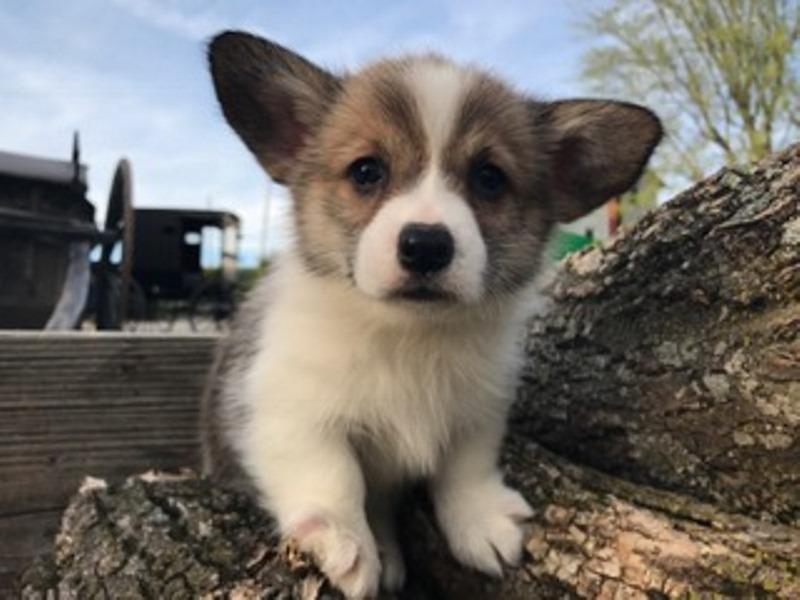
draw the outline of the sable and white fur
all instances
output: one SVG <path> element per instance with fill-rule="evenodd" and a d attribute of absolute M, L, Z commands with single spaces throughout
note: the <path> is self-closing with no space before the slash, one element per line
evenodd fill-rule
<path fill-rule="evenodd" d="M 271 177 L 287 184 L 292 192 L 297 240 L 243 307 L 230 336 L 223 343 L 204 402 L 204 461 L 207 474 L 246 486 L 276 518 L 281 531 L 316 556 L 323 571 L 348 597 L 374 596 L 381 581 L 388 590 L 402 587 L 405 569 L 394 534 L 394 502 L 406 482 L 427 477 L 437 517 L 454 555 L 465 564 L 495 575 L 519 560 L 523 543 L 520 522 L 532 514 L 524 498 L 504 484 L 497 460 L 522 356 L 521 335 L 535 297 L 532 288 L 548 233 L 555 221 L 574 218 L 632 186 L 661 135 L 659 122 L 648 110 L 629 104 L 587 100 L 546 103 L 525 97 L 490 75 L 431 54 L 379 62 L 353 74 L 333 75 L 274 43 L 242 33 L 228 32 L 212 40 L 209 55 L 215 86 L 225 116 Z M 440 273 L 409 273 L 398 260 L 398 236 L 409 223 L 442 226 L 452 235 L 453 259 Z M 384 169 L 379 184 L 366 189 L 353 183 L 352 164 L 364 157 L 374 157 Z"/>

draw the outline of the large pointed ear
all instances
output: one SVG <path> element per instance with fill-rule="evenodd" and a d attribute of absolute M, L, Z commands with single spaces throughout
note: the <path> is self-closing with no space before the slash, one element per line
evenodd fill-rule
<path fill-rule="evenodd" d="M 340 85 L 338 78 L 289 50 L 261 38 L 242 32 L 229 31 L 215 36 L 208 46 L 208 59 L 216 93 L 226 119 L 272 178 L 278 181 L 286 181 L 298 153 L 324 115 L 325 109 L 338 92 Z"/>
<path fill-rule="evenodd" d="M 627 191 L 635 184 L 663 133 L 660 121 L 651 111 L 638 105 L 604 100 L 568 100 L 549 103 L 533 103 L 537 123 L 546 130 L 551 142 L 550 163 L 553 200 L 556 220 L 567 222 L 583 216 L 612 198 Z"/>

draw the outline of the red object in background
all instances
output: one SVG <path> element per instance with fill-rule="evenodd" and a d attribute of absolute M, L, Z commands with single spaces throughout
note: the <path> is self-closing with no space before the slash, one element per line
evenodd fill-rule
<path fill-rule="evenodd" d="M 618 198 L 613 198 L 605 205 L 607 206 L 608 224 L 609 238 L 615 235 L 620 226 L 622 221 L 620 207 L 620 203 Z"/>

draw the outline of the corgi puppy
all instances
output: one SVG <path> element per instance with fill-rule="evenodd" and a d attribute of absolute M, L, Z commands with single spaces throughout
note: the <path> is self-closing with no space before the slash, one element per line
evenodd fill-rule
<path fill-rule="evenodd" d="M 493 576 L 520 560 L 523 542 L 521 523 L 532 514 L 524 498 L 504 483 L 497 459 L 523 356 L 522 339 L 546 242 L 555 222 L 573 220 L 633 186 L 663 133 L 658 119 L 642 106 L 605 100 L 540 101 L 520 92 L 489 73 L 431 53 L 379 61 L 353 73 L 333 73 L 272 42 L 241 32 L 224 32 L 211 41 L 208 54 L 213 82 L 224 116 L 269 176 L 290 188 L 296 240 L 245 303 L 220 351 L 203 403 L 204 473 L 216 479 L 245 486 L 275 518 L 280 531 L 314 556 L 325 575 L 350 599 L 402 587 L 406 570 L 394 533 L 395 501 L 408 481 L 427 479 L 438 522 L 456 559 Z"/>

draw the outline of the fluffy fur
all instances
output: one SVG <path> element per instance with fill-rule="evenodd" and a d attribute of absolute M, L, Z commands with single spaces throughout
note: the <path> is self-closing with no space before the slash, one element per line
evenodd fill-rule
<path fill-rule="evenodd" d="M 230 337 L 223 342 L 204 402 L 204 461 L 207 474 L 246 486 L 275 516 L 281 530 L 315 555 L 330 580 L 352 598 L 374 595 L 380 582 L 396 590 L 405 580 L 402 556 L 394 537 L 394 502 L 406 481 L 427 477 L 436 513 L 454 555 L 464 563 L 497 576 L 519 559 L 522 543 L 520 522 L 531 514 L 525 499 L 505 485 L 496 463 L 522 355 L 520 335 L 535 298 L 532 289 L 546 237 L 556 219 L 581 215 L 634 183 L 662 132 L 656 117 L 639 106 L 602 101 L 538 102 L 520 94 L 490 75 L 431 54 L 379 62 L 353 74 L 333 75 L 276 44 L 240 32 L 219 35 L 210 46 L 211 70 L 224 115 L 270 175 L 288 184 L 293 196 L 297 241 L 243 307 Z M 412 273 L 398 261 L 398 233 L 409 223 L 444 226 L 454 239 L 453 261 L 437 273 Z M 367 188 L 353 183 L 352 166 L 367 156 L 382 166 L 380 182 Z M 424 298 L 404 295 L 409 289 L 426 291 Z"/>

